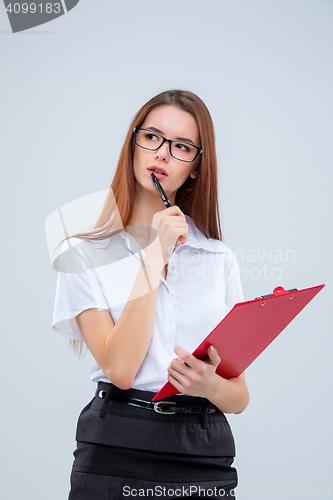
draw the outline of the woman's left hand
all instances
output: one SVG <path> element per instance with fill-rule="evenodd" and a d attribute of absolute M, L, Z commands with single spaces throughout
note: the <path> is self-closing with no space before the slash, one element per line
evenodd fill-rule
<path fill-rule="evenodd" d="M 191 354 L 179 346 L 175 346 L 174 351 L 179 357 L 172 360 L 168 368 L 168 381 L 178 390 L 182 393 L 198 397 L 204 397 L 210 400 L 210 395 L 214 390 L 218 381 L 219 376 L 215 373 L 221 359 L 216 350 L 213 346 L 209 346 L 207 352 L 209 358 L 204 361 L 200 360 L 196 358 Z"/>

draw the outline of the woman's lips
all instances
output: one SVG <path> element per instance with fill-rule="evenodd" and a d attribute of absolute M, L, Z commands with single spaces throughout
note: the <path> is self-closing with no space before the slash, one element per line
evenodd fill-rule
<path fill-rule="evenodd" d="M 166 171 L 162 168 L 156 166 L 152 166 L 147 169 L 147 170 L 150 176 L 152 172 L 153 172 L 157 179 L 164 179 L 168 177 L 168 175 Z"/>

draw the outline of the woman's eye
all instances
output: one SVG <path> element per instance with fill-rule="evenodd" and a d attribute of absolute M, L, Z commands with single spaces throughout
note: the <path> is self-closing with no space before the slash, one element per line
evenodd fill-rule
<path fill-rule="evenodd" d="M 159 139 L 158 138 L 156 135 L 152 134 L 146 134 L 146 138 L 149 140 L 155 141 Z"/>
<path fill-rule="evenodd" d="M 184 144 L 180 143 L 178 143 L 174 146 L 177 146 L 175 147 L 185 152 L 190 152 L 190 148 Z"/>

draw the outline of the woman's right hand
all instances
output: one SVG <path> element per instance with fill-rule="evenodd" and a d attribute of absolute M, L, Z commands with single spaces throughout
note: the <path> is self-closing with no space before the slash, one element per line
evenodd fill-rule
<path fill-rule="evenodd" d="M 176 245 L 178 239 L 180 244 L 184 244 L 188 238 L 189 232 L 185 216 L 178 206 L 175 205 L 165 209 L 154 214 L 152 222 L 152 228 L 156 230 L 163 256 L 164 265 L 166 265 L 169 261 Z"/>

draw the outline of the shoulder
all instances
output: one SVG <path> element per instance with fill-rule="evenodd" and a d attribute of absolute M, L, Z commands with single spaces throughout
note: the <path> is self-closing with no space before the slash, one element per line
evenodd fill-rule
<path fill-rule="evenodd" d="M 97 267 L 101 264 L 96 263 L 96 258 L 98 255 L 95 251 L 99 246 L 99 242 L 72 236 L 66 240 L 59 246 L 59 250 L 54 259 L 53 264 L 54 269 L 62 273 L 77 274 L 87 273 L 87 272 L 95 267 Z"/>

